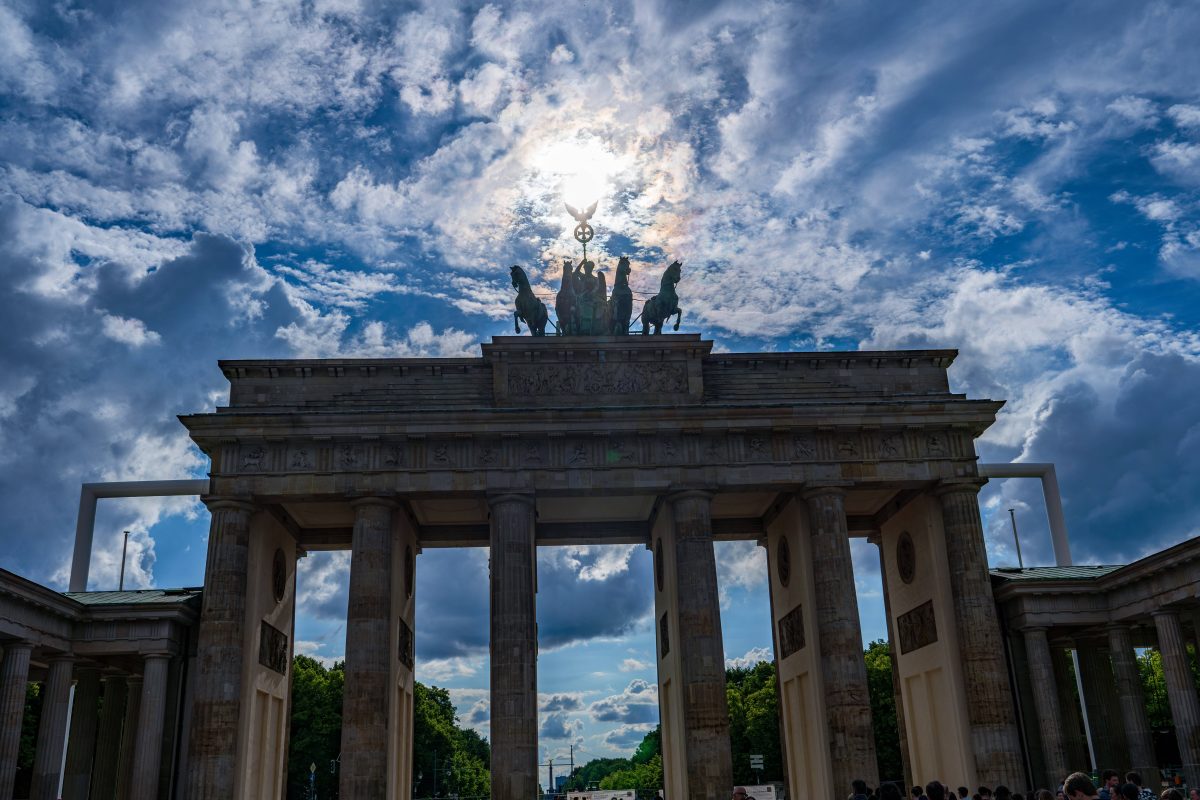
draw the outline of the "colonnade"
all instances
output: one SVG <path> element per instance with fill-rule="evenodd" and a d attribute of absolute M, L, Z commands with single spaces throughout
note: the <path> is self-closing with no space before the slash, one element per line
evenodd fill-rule
<path fill-rule="evenodd" d="M 163 759 L 163 729 L 168 707 L 169 652 L 143 654 L 141 677 L 80 662 L 67 653 L 48 654 L 29 798 L 33 800 L 86 800 L 90 798 L 115 798 L 119 800 L 152 800 L 159 797 L 160 775 Z M 0 664 L 0 797 L 13 797 L 32 656 L 36 647 L 28 641 L 3 642 L 3 660 Z"/>
<path fill-rule="evenodd" d="M 1065 637 L 1051 627 L 1029 626 L 1020 631 L 1030 678 L 1033 712 L 1036 716 L 1041 749 L 1042 773 L 1034 778 L 1050 786 L 1071 771 L 1089 766 L 1077 760 L 1088 753 L 1083 748 L 1071 746 L 1070 737 L 1084 727 L 1096 769 L 1135 770 L 1150 785 L 1159 774 L 1131 625 L 1123 621 L 1107 625 L 1099 635 Z M 1189 662 L 1180 609 L 1162 608 L 1151 613 L 1153 628 L 1140 629 L 1140 641 L 1154 644 L 1161 655 L 1168 699 L 1183 771 L 1190 783 L 1200 777 L 1200 700 Z M 1071 683 L 1069 651 L 1075 649 L 1083 698 L 1079 698 Z M 1081 701 L 1087 716 L 1082 718 L 1077 702 Z"/>

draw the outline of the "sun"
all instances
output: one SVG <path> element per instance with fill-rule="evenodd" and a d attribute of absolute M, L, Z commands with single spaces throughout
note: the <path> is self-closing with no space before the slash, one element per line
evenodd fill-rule
<path fill-rule="evenodd" d="M 584 207 L 598 200 L 603 201 L 611 195 L 618 177 L 631 166 L 627 158 L 615 152 L 600 138 L 589 134 L 578 134 L 572 137 L 553 140 L 537 150 L 531 164 L 546 188 L 557 192 L 562 201 L 580 207 Z"/>

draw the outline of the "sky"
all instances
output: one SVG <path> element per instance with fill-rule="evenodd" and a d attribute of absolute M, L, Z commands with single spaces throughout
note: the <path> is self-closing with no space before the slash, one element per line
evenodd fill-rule
<path fill-rule="evenodd" d="M 1007 403 L 978 446 L 982 460 L 1055 462 L 1076 563 L 1123 563 L 1198 534 L 1200 521 L 1200 100 L 1200 7 L 1191 2 L 789 3 L 742 0 L 471 4 L 310 0 L 300 3 L 0 0 L 0 566 L 65 589 L 80 482 L 204 477 L 207 464 L 175 417 L 221 405 L 229 388 L 215 364 L 220 357 L 478 356 L 478 342 L 512 333 L 510 264 L 523 264 L 541 294 L 555 291 L 560 259 L 578 254 L 563 203 L 598 203 L 591 251 L 610 274 L 619 255 L 631 258 L 633 290 L 644 297 L 670 260 L 682 259 L 682 332 L 698 332 L 726 351 L 957 347 L 952 389 Z M 649 554 L 642 547 L 542 548 L 538 554 L 542 759 L 625 755 L 657 721 Z M 417 679 L 450 688 L 463 720 L 487 733 L 486 551 L 427 551 L 418 558 Z M 116 586 L 123 530 L 130 530 L 129 586 L 197 585 L 202 581 L 208 514 L 193 497 L 101 502 L 90 588 Z M 770 657 L 764 554 L 750 542 L 717 545 L 726 655 L 735 664 Z M 330 662 L 343 656 L 348 553 L 301 560 L 296 648 Z M 1026 564 L 1053 563 L 1037 481 L 992 481 L 980 496 L 993 566 L 1016 563 L 1007 509 L 1015 509 Z M 875 548 L 852 542 L 864 640 L 885 637 Z"/>

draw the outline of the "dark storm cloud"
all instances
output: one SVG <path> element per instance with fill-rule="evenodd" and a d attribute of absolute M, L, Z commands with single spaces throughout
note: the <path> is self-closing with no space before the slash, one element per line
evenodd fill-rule
<path fill-rule="evenodd" d="M 456 550 L 426 550 L 417 558 L 417 586 L 416 655 L 423 660 L 450 658 L 486 653 L 489 639 L 487 550 L 479 548 Z"/>
<path fill-rule="evenodd" d="M 0 470 L 0 508 L 37 510 L 33 513 L 9 513 L 5 518 L 6 567 L 38 580 L 62 579 L 74 529 L 75 499 L 82 481 L 187 477 L 202 472 L 205 464 L 174 415 L 206 410 L 227 385 L 216 366 L 216 359 L 238 353 L 272 354 L 283 350 L 279 342 L 236 307 L 242 301 L 264 302 L 254 287 L 263 283 L 246 247 L 223 237 L 198 234 L 190 243 L 180 243 L 186 253 L 147 273 L 115 260 L 83 272 L 81 282 L 94 281 L 100 290 L 91 295 L 81 291 L 48 296 L 27 287 L 47 270 L 41 260 L 8 252 L 0 261 L 0 281 L 15 290 L 0 293 L 0 314 L 9 333 L 0 338 L 0 360 L 6 365 L 0 380 Z M 55 219 L 10 199 L 0 200 L 0 238 L 28 237 L 31 231 L 62 237 Z M 128 506 L 126 513 L 107 514 L 115 528 L 97 532 L 96 551 L 112 551 L 109 540 L 141 519 L 156 518 L 164 509 L 184 510 L 194 500 L 161 500 L 158 512 Z M 133 582 L 137 585 L 145 581 L 154 561 L 149 542 L 140 529 L 131 540 Z M 93 576 L 108 581 L 115 566 L 110 560 L 93 563 Z M 269 314 L 287 316 L 291 310 L 280 297 L 271 297 Z M 137 236 L 112 244 L 137 258 Z M 17 544 L 35 540 L 41 545 L 31 548 Z M 231 299 L 226 290 L 237 286 L 238 296 Z"/>
<path fill-rule="evenodd" d="M 609 573 L 604 580 L 586 580 L 580 574 L 603 555 L 604 547 L 594 547 L 589 554 L 579 556 L 580 565 L 576 566 L 559 559 L 539 558 L 537 613 L 540 646 L 557 647 L 602 636 L 617 637 L 634 630 L 652 610 L 653 600 L 649 553 L 642 548 L 635 548 L 629 555 L 628 568 L 618 572 Z"/>
<path fill-rule="evenodd" d="M 1196 412 L 1196 399 L 1200 394 L 1200 364 L 1177 356 L 1142 353 L 1130 360 L 1106 395 L 1085 384 L 1067 384 L 1046 403 L 1045 423 L 1028 447 L 1027 461 L 1053 460 L 1064 496 L 1064 507 L 1075 560 L 1084 563 L 1123 563 L 1200 533 L 1200 525 L 1191 506 L 1200 489 L 1200 420 Z M 1039 481 L 1004 481 L 1000 510 L 1016 503 L 1031 510 L 1020 515 L 1023 548 L 1047 564 L 1052 562 Z M 1011 537 L 1005 511 L 995 532 L 996 541 L 1007 544 Z"/>
<path fill-rule="evenodd" d="M 624 725 L 605 734 L 604 739 L 605 743 L 620 750 L 628 750 L 636 747 L 642 742 L 646 735 L 654 727 L 644 723 L 643 725 Z"/>

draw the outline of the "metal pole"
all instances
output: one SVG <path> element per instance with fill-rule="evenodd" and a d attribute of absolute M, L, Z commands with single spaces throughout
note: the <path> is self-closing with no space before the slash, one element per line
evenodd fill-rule
<path fill-rule="evenodd" d="M 127 529 L 124 533 L 124 538 L 119 583 L 119 591 L 123 591 L 123 587 L 127 553 L 127 548 L 129 535 L 129 531 Z"/>
<path fill-rule="evenodd" d="M 1023 569 L 1023 562 L 1015 517 L 1015 513 L 1013 507 L 1007 510 L 1009 510 L 1011 522 L 1019 568 Z"/>
<path fill-rule="evenodd" d="M 1069 566 L 1073 565 L 1061 498 L 1054 465 L 1049 463 L 1027 463 L 1022 462 L 1003 464 L 978 464 L 978 472 L 981 477 L 998 478 L 1039 478 L 1041 481 L 1055 557 L 1055 565 L 1060 566 Z"/>

